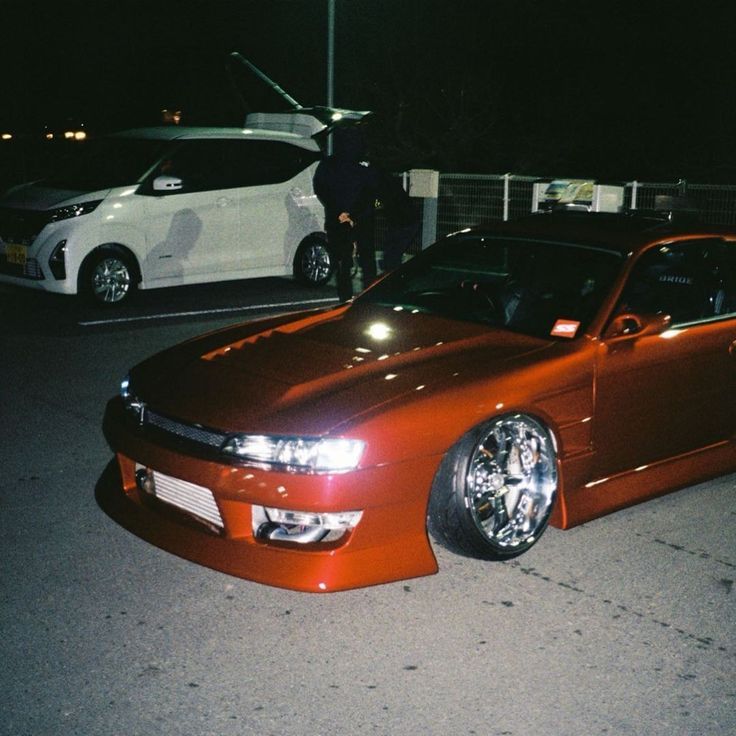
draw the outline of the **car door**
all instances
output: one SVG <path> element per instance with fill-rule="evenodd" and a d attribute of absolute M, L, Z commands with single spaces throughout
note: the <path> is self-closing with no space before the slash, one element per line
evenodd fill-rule
<path fill-rule="evenodd" d="M 228 175 L 237 188 L 233 190 L 239 213 L 239 227 L 228 234 L 222 245 L 228 251 L 231 267 L 237 270 L 282 269 L 290 270 L 294 252 L 299 243 L 307 234 L 321 228 L 311 210 L 301 206 L 302 194 L 311 191 L 311 176 L 309 167 L 318 157 L 317 153 L 289 143 L 252 138 L 230 141 L 227 158 Z"/>
<path fill-rule="evenodd" d="M 229 270 L 230 255 L 223 245 L 239 227 L 238 201 L 235 190 L 227 180 L 224 173 L 224 163 L 227 153 L 223 140 L 184 140 L 165 155 L 144 191 L 148 194 L 144 226 L 148 252 L 143 264 L 144 277 L 149 280 L 166 279 L 171 283 L 192 281 L 210 274 Z M 152 183 L 158 175 L 166 175 L 180 181 L 180 187 L 159 191 L 153 190 Z"/>
<path fill-rule="evenodd" d="M 594 429 L 595 475 L 604 477 L 641 468 L 648 464 L 686 453 L 732 438 L 736 430 L 736 244 L 710 238 L 653 247 L 645 252 L 634 266 L 617 308 L 618 313 L 671 315 L 671 327 L 660 334 L 626 335 L 601 340 L 598 356 Z"/>

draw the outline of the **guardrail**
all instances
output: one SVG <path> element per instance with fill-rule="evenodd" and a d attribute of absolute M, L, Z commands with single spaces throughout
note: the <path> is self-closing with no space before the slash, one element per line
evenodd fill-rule
<path fill-rule="evenodd" d="M 490 220 L 508 220 L 532 212 L 534 183 L 542 178 L 509 174 L 501 175 L 480 175 L 440 174 L 437 233 L 442 235 L 473 223 Z M 736 225 L 736 185 L 718 185 L 689 183 L 683 180 L 672 183 L 662 183 L 633 181 L 624 183 L 624 204 L 627 209 L 653 209 L 657 195 L 686 196 L 695 205 L 702 221 L 711 224 Z"/>

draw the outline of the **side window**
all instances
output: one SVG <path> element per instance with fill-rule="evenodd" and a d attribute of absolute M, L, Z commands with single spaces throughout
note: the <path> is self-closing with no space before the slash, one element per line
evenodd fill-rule
<path fill-rule="evenodd" d="M 225 158 L 226 176 L 230 186 L 242 187 L 272 184 L 288 181 L 318 158 L 318 154 L 290 144 L 276 141 L 248 140 L 227 140 L 228 152 Z"/>
<path fill-rule="evenodd" d="M 162 159 L 155 175 L 167 175 L 182 179 L 182 187 L 180 191 L 186 193 L 221 189 L 227 186 L 224 174 L 223 160 L 226 152 L 223 146 L 223 141 L 213 140 L 187 140 L 182 142 Z"/>
<path fill-rule="evenodd" d="M 645 314 L 670 314 L 673 325 L 716 319 L 736 313 L 736 244 L 714 239 L 682 242 L 658 246 L 644 253 L 634 267 L 617 308 L 617 313 L 630 312 Z"/>
<path fill-rule="evenodd" d="M 153 176 L 165 175 L 180 178 L 183 186 L 176 191 L 186 193 L 279 183 L 287 181 L 318 159 L 320 154 L 291 144 L 275 141 L 227 139 L 181 141 L 164 156 Z"/>

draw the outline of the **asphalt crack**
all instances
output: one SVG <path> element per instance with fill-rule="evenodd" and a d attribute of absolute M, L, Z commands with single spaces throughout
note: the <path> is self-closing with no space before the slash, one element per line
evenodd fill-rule
<path fill-rule="evenodd" d="M 702 550 L 694 550 L 686 548 L 685 546 L 669 542 L 668 541 L 656 538 L 651 541 L 657 544 L 665 546 L 673 550 L 687 554 L 701 559 L 708 560 L 732 569 L 736 569 L 736 564 L 730 562 L 719 558 L 714 557 L 709 553 Z"/>
<path fill-rule="evenodd" d="M 601 598 L 582 589 L 575 584 L 557 580 L 533 567 L 524 567 L 519 561 L 511 561 L 502 564 L 515 568 L 521 573 L 566 590 L 574 592 L 586 598 L 611 608 L 614 613 L 614 618 L 618 618 L 622 615 L 630 616 L 676 633 L 681 637 L 694 643 L 700 648 L 726 653 L 730 653 L 728 648 L 715 642 L 713 638 L 694 633 L 667 621 L 662 620 L 638 609 L 619 603 L 607 598 Z"/>

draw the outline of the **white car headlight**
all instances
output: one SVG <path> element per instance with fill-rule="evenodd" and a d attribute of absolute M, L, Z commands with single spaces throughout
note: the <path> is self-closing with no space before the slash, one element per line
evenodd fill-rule
<path fill-rule="evenodd" d="M 69 205 L 53 209 L 48 214 L 48 221 L 53 222 L 78 217 L 89 213 L 95 210 L 102 200 L 96 200 L 75 204 Z"/>
<path fill-rule="evenodd" d="M 346 472 L 356 468 L 365 448 L 365 443 L 359 440 L 336 438 L 319 438 L 258 435 L 235 435 L 227 439 L 221 449 L 225 453 L 237 456 L 244 460 L 259 464 L 281 466 L 290 471 L 323 473 L 330 472 Z"/>

